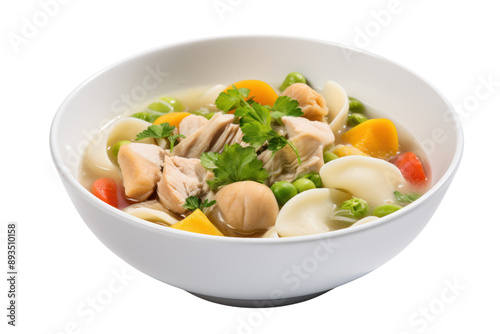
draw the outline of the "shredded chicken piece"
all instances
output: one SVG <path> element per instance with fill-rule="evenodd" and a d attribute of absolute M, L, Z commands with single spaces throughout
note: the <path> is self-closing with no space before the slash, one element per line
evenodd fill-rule
<path fill-rule="evenodd" d="M 186 138 L 195 132 L 201 127 L 207 123 L 208 123 L 208 121 L 205 117 L 196 115 L 191 115 L 184 118 L 179 125 L 179 134 L 184 135 Z M 181 136 L 180 140 L 184 139 Z"/>
<path fill-rule="evenodd" d="M 234 115 L 230 114 L 215 113 L 213 117 L 206 123 L 202 125 L 179 143 L 173 150 L 172 155 L 188 158 L 200 158 L 201 154 L 208 151 L 221 153 L 223 150 L 225 145 L 231 145 L 235 143 L 241 143 L 242 134 L 238 125 L 232 123 L 234 119 Z"/>
<path fill-rule="evenodd" d="M 307 85 L 302 83 L 294 83 L 286 88 L 281 95 L 284 96 L 288 96 L 293 99 L 297 100 L 301 109 L 304 115 L 302 116 L 312 121 L 318 121 L 325 122 L 325 117 L 328 113 L 328 107 L 326 106 L 326 102 L 322 95 L 317 92 Z"/>
<path fill-rule="evenodd" d="M 189 159 L 175 156 L 171 157 L 165 156 L 163 171 L 160 181 L 158 183 L 158 195 L 160 202 L 173 212 L 177 214 L 184 214 L 189 211 L 183 206 L 187 197 L 196 196 L 203 199 L 209 192 L 209 188 L 206 181 L 213 178 L 213 174 L 205 169 L 201 164 L 201 160 L 193 158 Z"/>
<path fill-rule="evenodd" d="M 301 163 L 299 166 L 297 157 L 293 150 L 288 146 L 280 150 L 272 157 L 272 152 L 267 150 L 260 154 L 258 158 L 264 163 L 263 167 L 271 174 L 266 184 L 270 185 L 278 181 L 294 181 L 299 175 L 314 172 L 319 172 L 320 168 L 324 165 L 323 154 L 323 150 L 334 143 L 334 136 L 327 123 L 312 121 L 302 117 L 283 117 L 282 120 L 288 135 L 288 139 L 294 143 L 301 159 Z"/>

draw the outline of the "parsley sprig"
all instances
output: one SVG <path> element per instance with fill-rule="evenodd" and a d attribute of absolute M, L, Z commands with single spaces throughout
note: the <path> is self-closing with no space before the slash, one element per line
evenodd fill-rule
<path fill-rule="evenodd" d="M 195 211 L 197 209 L 203 210 L 215 204 L 216 202 L 215 200 L 209 201 L 206 198 L 202 203 L 201 199 L 196 196 L 191 196 L 187 198 L 186 197 L 185 203 L 183 207 L 191 211 Z"/>
<path fill-rule="evenodd" d="M 246 99 L 250 91 L 245 88 L 237 88 L 233 85 L 233 89 L 221 93 L 216 100 L 216 107 L 226 112 L 235 109 L 235 116 L 240 117 L 240 127 L 244 135 L 242 140 L 257 149 L 267 142 L 268 146 L 268 150 L 274 154 L 287 145 L 293 150 L 297 157 L 299 165 L 301 162 L 299 154 L 294 144 L 279 134 L 270 126 L 273 118 L 280 122 L 282 117 L 287 116 L 293 116 L 297 117 L 304 114 L 301 110 L 297 101 L 285 96 L 280 96 L 276 101 L 272 107 L 254 102 L 249 103 Z"/>
<path fill-rule="evenodd" d="M 171 125 L 168 122 L 157 125 L 150 125 L 147 129 L 136 135 L 136 141 L 147 138 L 151 138 L 160 139 L 166 138 L 170 143 L 170 150 L 173 150 L 175 143 L 178 138 L 185 138 L 185 136 L 180 134 L 174 135 L 173 133 L 176 127 Z"/>
<path fill-rule="evenodd" d="M 216 189 L 228 184 L 240 181 L 254 181 L 262 183 L 267 179 L 269 175 L 263 167 L 263 162 L 257 159 L 257 155 L 254 148 L 250 147 L 243 147 L 237 143 L 230 146 L 226 145 L 222 153 L 210 152 L 204 152 L 201 156 L 201 163 L 206 169 L 211 170 L 214 174 L 214 179 L 207 182 L 211 189 Z"/>

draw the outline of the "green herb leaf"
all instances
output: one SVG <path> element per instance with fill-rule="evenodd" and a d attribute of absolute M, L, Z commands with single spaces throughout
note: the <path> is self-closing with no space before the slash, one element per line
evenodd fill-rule
<path fill-rule="evenodd" d="M 257 122 L 261 124 L 266 125 L 270 127 L 272 118 L 270 113 L 269 108 L 265 107 L 255 102 L 253 103 L 254 104 L 239 108 L 235 112 L 235 116 L 241 117 L 240 124 L 243 124 Z"/>
<path fill-rule="evenodd" d="M 275 102 L 271 110 L 271 115 L 274 119 L 281 120 L 281 117 L 288 116 L 298 117 L 304 114 L 299 107 L 299 103 L 295 100 L 294 100 L 287 96 L 279 96 Z"/>
<path fill-rule="evenodd" d="M 170 145 L 170 150 L 174 150 L 173 149 L 178 138 L 185 138 L 185 136 L 180 134 L 176 135 L 173 134 L 174 130 L 175 130 L 175 126 L 171 126 L 167 121 L 167 123 L 163 123 L 159 125 L 150 125 L 147 129 L 140 133 L 136 137 L 136 141 L 147 138 L 151 138 L 160 139 L 165 138 L 169 141 Z"/>
<path fill-rule="evenodd" d="M 403 194 L 401 192 L 397 191 L 395 191 L 394 194 L 395 197 L 398 202 L 405 203 L 405 202 L 409 203 L 413 202 L 419 198 L 421 197 L 421 195 L 417 193 L 413 193 Z"/>
<path fill-rule="evenodd" d="M 244 134 L 243 141 L 251 145 L 252 147 L 257 148 L 261 147 L 265 142 L 274 138 L 272 134 L 272 130 L 269 126 L 256 122 L 245 123 L 241 128 L 241 129 Z"/>
<path fill-rule="evenodd" d="M 135 140 L 137 141 L 142 139 L 149 138 L 157 138 L 155 139 L 165 138 L 171 135 L 175 129 L 175 126 L 170 126 L 169 123 L 163 123 L 159 125 L 152 125 L 150 126 L 145 130 L 138 134 L 137 135 Z"/>
<path fill-rule="evenodd" d="M 206 152 L 201 155 L 201 163 L 205 168 L 213 171 L 215 180 L 207 182 L 211 189 L 216 189 L 228 184 L 240 181 L 254 181 L 262 183 L 267 179 L 269 175 L 263 167 L 263 162 L 257 159 L 257 155 L 254 148 L 250 147 L 243 147 L 236 143 L 230 146 L 226 145 L 224 151 L 219 154 L 211 152 Z"/>
<path fill-rule="evenodd" d="M 226 94 L 226 92 L 221 92 L 215 102 L 217 108 L 226 112 L 243 106 L 242 101 L 245 102 L 244 98 L 248 97 L 250 90 L 246 88 L 242 88 L 238 89 L 233 85 L 233 89 L 229 89 Z"/>
<path fill-rule="evenodd" d="M 215 204 L 216 203 L 215 199 L 209 202 L 207 198 L 202 203 L 201 199 L 195 196 L 191 196 L 187 198 L 186 197 L 185 203 L 183 207 L 191 211 L 195 211 L 197 209 L 203 210 Z"/>
<path fill-rule="evenodd" d="M 286 146 L 286 145 L 290 145 L 290 146 L 298 156 L 298 153 L 295 147 L 295 145 L 288 141 L 282 136 L 276 136 L 269 140 L 268 141 L 268 150 L 274 153 L 275 153 Z M 300 162 L 300 157 L 299 160 Z"/>
<path fill-rule="evenodd" d="M 167 137 L 170 143 L 170 151 L 172 151 L 176 142 L 177 138 L 187 138 L 184 135 L 180 134 L 176 135 L 171 135 Z"/>
<path fill-rule="evenodd" d="M 217 168 L 217 166 L 215 162 L 217 161 L 220 155 L 220 153 L 212 152 L 205 152 L 201 155 L 200 160 L 201 158 L 201 163 L 206 169 L 211 170 Z"/>
<path fill-rule="evenodd" d="M 298 102 L 287 97 L 281 99 L 277 99 L 278 105 L 276 110 L 268 106 L 263 106 L 253 101 L 251 105 L 243 98 L 248 96 L 249 90 L 245 88 L 237 89 L 233 84 L 233 89 L 228 90 L 228 93 L 221 93 L 217 99 L 216 104 L 218 108 L 227 112 L 235 108 L 235 116 L 240 117 L 239 124 L 244 135 L 243 140 L 255 148 L 259 148 L 267 142 L 269 150 L 274 154 L 279 150 L 288 145 L 292 148 L 297 157 L 299 165 L 301 162 L 300 157 L 294 144 L 286 140 L 286 138 L 278 134 L 271 126 L 272 117 L 271 109 L 277 117 L 290 116 L 295 116 L 302 112 L 298 106 Z"/>
<path fill-rule="evenodd" d="M 294 144 L 286 140 L 286 138 L 278 134 L 271 126 L 272 117 L 268 107 L 254 102 L 252 105 L 239 108 L 235 111 L 235 116 L 241 117 L 240 122 L 240 126 L 243 133 L 243 141 L 250 144 L 252 147 L 259 148 L 267 141 L 268 145 L 268 150 L 274 154 L 279 150 L 283 148 L 287 145 L 291 147 L 297 156 L 299 164 L 301 163 L 300 157 Z"/>

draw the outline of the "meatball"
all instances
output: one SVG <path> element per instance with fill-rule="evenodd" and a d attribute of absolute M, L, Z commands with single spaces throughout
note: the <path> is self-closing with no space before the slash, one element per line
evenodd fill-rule
<path fill-rule="evenodd" d="M 211 221 L 227 235 L 249 235 L 265 231 L 274 225 L 279 211 L 279 207 L 273 193 L 266 185 L 252 181 L 241 181 L 224 186 L 220 189 L 215 196 L 216 204 L 207 211 L 207 215 Z"/>

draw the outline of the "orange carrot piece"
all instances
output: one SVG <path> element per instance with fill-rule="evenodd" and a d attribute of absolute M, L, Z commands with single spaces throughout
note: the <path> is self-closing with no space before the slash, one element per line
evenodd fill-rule
<path fill-rule="evenodd" d="M 92 188 L 92 193 L 97 197 L 106 203 L 118 209 L 118 205 L 117 184 L 113 179 L 109 178 L 101 178 L 94 181 Z"/>
<path fill-rule="evenodd" d="M 173 126 L 178 127 L 182 120 L 186 117 L 192 114 L 188 112 L 172 112 L 163 115 L 156 119 L 153 124 L 155 125 L 159 125 L 163 123 L 169 123 L 170 126 Z"/>
<path fill-rule="evenodd" d="M 237 88 L 246 88 L 250 90 L 248 97 L 248 99 L 253 98 L 253 102 L 254 101 L 262 105 L 266 105 L 273 106 L 278 96 L 274 89 L 268 84 L 263 81 L 259 80 L 243 80 L 230 85 L 223 91 L 227 93 L 228 89 L 233 89 L 233 85 Z M 228 113 L 234 113 L 234 110 L 233 110 Z"/>

